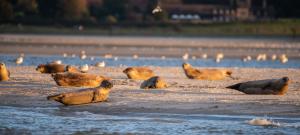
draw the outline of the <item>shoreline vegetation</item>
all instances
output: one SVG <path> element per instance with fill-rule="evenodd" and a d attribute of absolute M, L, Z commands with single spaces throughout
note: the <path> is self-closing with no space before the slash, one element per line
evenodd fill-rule
<path fill-rule="evenodd" d="M 126 35 L 149 36 L 230 36 L 237 36 L 241 37 L 246 36 L 267 36 L 265 37 L 272 36 L 279 37 L 281 36 L 294 38 L 298 38 L 300 35 L 300 19 L 280 19 L 272 21 L 248 22 L 240 22 L 218 23 L 181 23 L 175 23 L 141 24 L 121 23 L 115 24 L 93 24 L 75 23 L 67 25 L 56 24 L 50 25 L 30 25 L 19 23 L 20 24 L 14 23 L 15 24 L 9 23 L 5 24 L 5 23 L 0 24 L 0 33 L 8 33 L 12 34 L 16 33 L 23 34 L 54 34 L 87 35 Z"/>

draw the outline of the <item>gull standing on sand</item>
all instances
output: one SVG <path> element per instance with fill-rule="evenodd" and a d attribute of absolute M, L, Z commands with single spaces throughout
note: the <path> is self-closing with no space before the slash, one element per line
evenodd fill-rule
<path fill-rule="evenodd" d="M 88 72 L 89 68 L 90 67 L 86 64 L 85 64 L 81 66 L 80 67 L 80 71 L 84 72 Z"/>
<path fill-rule="evenodd" d="M 23 57 L 21 56 L 17 58 L 15 62 L 17 65 L 24 63 L 23 62 Z"/>
<path fill-rule="evenodd" d="M 216 56 L 216 60 L 214 60 L 218 63 L 224 58 L 224 54 L 222 53 L 218 53 Z"/>
<path fill-rule="evenodd" d="M 108 59 L 113 57 L 113 55 L 111 54 L 106 54 L 105 53 L 104 58 Z"/>
<path fill-rule="evenodd" d="M 282 54 L 280 57 L 281 64 L 282 62 L 283 64 L 287 62 L 288 62 L 288 56 L 287 58 L 286 54 Z"/>
<path fill-rule="evenodd" d="M 275 54 L 274 53 L 271 57 L 271 58 L 274 62 L 277 58 L 277 55 Z"/>
<path fill-rule="evenodd" d="M 247 56 L 242 59 L 244 63 L 245 62 L 253 60 L 252 59 L 252 57 L 248 55 L 249 56 Z"/>
<path fill-rule="evenodd" d="M 138 59 L 140 57 L 136 54 L 134 54 L 133 57 L 133 59 Z"/>
<path fill-rule="evenodd" d="M 63 53 L 63 57 L 67 57 L 68 56 L 67 53 Z"/>
<path fill-rule="evenodd" d="M 92 61 L 96 58 L 92 56 L 93 57 L 90 57 L 91 62 Z"/>
<path fill-rule="evenodd" d="M 183 60 L 188 60 L 189 58 L 189 54 L 187 53 L 185 53 L 182 57 Z"/>
<path fill-rule="evenodd" d="M 97 67 L 105 67 L 105 65 L 106 65 L 104 61 L 100 62 L 99 62 L 94 65 Z"/>
<path fill-rule="evenodd" d="M 117 61 L 118 59 L 118 57 L 114 57 L 114 61 Z"/>
<path fill-rule="evenodd" d="M 202 55 L 202 59 L 207 59 L 207 57 L 208 57 L 206 53 L 205 53 L 203 54 Z"/>
<path fill-rule="evenodd" d="M 267 60 L 267 55 L 265 54 L 258 54 L 258 56 L 256 58 L 257 61 L 263 61 Z"/>
<path fill-rule="evenodd" d="M 56 61 L 52 61 L 51 63 L 58 64 L 62 64 L 62 61 L 60 60 L 54 60 Z"/>
<path fill-rule="evenodd" d="M 86 59 L 87 55 L 86 57 L 86 54 L 81 54 L 80 57 L 82 60 Z"/>

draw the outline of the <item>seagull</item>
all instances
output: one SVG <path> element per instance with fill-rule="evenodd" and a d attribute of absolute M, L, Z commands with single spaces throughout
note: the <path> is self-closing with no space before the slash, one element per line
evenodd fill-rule
<path fill-rule="evenodd" d="M 186 52 L 182 57 L 183 60 L 188 60 L 189 56 L 188 52 L 187 54 Z"/>
<path fill-rule="evenodd" d="M 113 55 L 111 54 L 106 54 L 105 53 L 104 58 L 108 59 L 113 57 Z"/>
<path fill-rule="evenodd" d="M 90 60 L 93 61 L 95 59 L 92 55 L 92 57 L 90 57 Z"/>
<path fill-rule="evenodd" d="M 54 60 L 56 61 L 52 61 L 51 63 L 58 64 L 62 64 L 62 61 L 60 60 Z"/>
<path fill-rule="evenodd" d="M 204 59 L 208 59 L 206 58 L 208 57 L 206 53 L 204 53 L 203 55 L 202 53 L 202 58 Z"/>
<path fill-rule="evenodd" d="M 117 61 L 118 59 L 118 57 L 114 57 L 114 61 Z"/>
<path fill-rule="evenodd" d="M 83 72 L 87 72 L 89 70 L 89 66 L 87 64 L 83 64 L 85 65 L 80 66 L 80 70 Z"/>
<path fill-rule="evenodd" d="M 80 57 L 82 60 L 86 59 L 87 58 L 86 54 L 81 54 Z"/>
<path fill-rule="evenodd" d="M 133 57 L 133 59 L 138 59 L 139 56 L 136 54 L 134 54 Z"/>
<path fill-rule="evenodd" d="M 17 58 L 15 62 L 16 62 L 17 66 L 18 65 L 23 63 L 23 57 L 21 56 Z"/>
<path fill-rule="evenodd" d="M 274 62 L 277 58 L 277 55 L 275 54 L 273 54 L 271 58 Z"/>
<path fill-rule="evenodd" d="M 106 63 L 103 61 L 101 62 L 99 62 L 94 65 L 97 67 L 105 67 Z"/>
<path fill-rule="evenodd" d="M 158 5 L 152 10 L 152 14 L 156 14 L 157 13 L 162 12 L 162 10 L 160 6 Z"/>
<path fill-rule="evenodd" d="M 67 53 L 63 53 L 63 57 L 67 57 L 68 56 Z"/>
<path fill-rule="evenodd" d="M 287 62 L 288 62 L 288 57 L 284 54 L 283 53 L 280 57 L 281 64 L 282 62 L 283 64 Z"/>

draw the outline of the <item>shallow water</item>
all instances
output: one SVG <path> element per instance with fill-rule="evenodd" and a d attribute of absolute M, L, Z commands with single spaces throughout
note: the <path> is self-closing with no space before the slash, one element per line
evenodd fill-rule
<path fill-rule="evenodd" d="M 71 57 L 67 57 L 65 58 L 61 56 L 55 55 L 46 56 L 42 55 L 25 55 L 24 62 L 20 65 L 29 66 L 35 66 L 39 64 L 50 62 L 56 60 L 62 60 L 62 62 L 66 64 L 77 65 L 77 66 L 85 64 L 93 65 L 97 62 L 105 61 L 107 66 L 121 66 L 119 65 L 128 66 L 153 66 L 172 67 L 181 66 L 184 61 L 180 58 L 167 58 L 163 60 L 161 58 L 149 57 L 144 57 L 136 59 L 129 57 L 118 57 L 118 60 L 115 60 L 112 58 L 107 59 L 103 57 L 95 57 L 94 61 L 89 58 L 82 60 L 77 56 L 73 58 Z M 226 58 L 219 63 L 215 63 L 214 59 L 199 59 L 193 60 L 191 59 L 186 61 L 195 66 L 204 67 L 244 67 L 267 68 L 300 68 L 300 59 L 290 59 L 287 63 L 283 64 L 278 61 L 273 61 L 269 60 L 265 61 L 259 61 L 251 60 L 253 61 L 244 62 L 239 59 L 226 59 Z M 0 54 L 0 61 L 5 62 L 9 66 L 16 66 L 15 61 L 18 55 L 8 55 Z"/>
<path fill-rule="evenodd" d="M 171 114 L 149 113 L 130 113 L 118 115 L 94 114 L 86 111 L 82 112 L 70 112 L 63 108 L 50 107 L 48 108 L 41 108 L 37 107 L 33 108 L 22 108 L 16 107 L 0 106 L 0 134 L 78 134 L 300 134 L 300 118 L 271 117 L 274 122 L 279 122 L 280 126 L 270 126 L 269 127 L 248 125 L 246 121 L 251 120 L 257 116 L 239 116 L 217 115 L 199 115 L 201 114 L 193 115 Z"/>

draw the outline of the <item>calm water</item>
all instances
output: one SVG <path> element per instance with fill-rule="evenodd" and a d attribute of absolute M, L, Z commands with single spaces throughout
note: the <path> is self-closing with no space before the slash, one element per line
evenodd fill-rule
<path fill-rule="evenodd" d="M 119 65 L 127 66 L 164 66 L 162 67 L 171 66 L 181 66 L 184 61 L 180 58 L 167 58 L 163 60 L 161 58 L 141 57 L 143 58 L 134 59 L 130 57 L 118 57 L 118 60 L 114 60 L 114 58 L 106 59 L 102 57 L 93 57 L 96 59 L 92 60 L 88 57 L 86 60 L 81 60 L 78 56 L 73 58 L 69 57 L 63 58 L 65 57 L 54 55 L 49 56 L 33 55 L 26 55 L 24 59 L 24 63 L 20 65 L 29 66 L 35 66 L 39 64 L 50 62 L 56 60 L 62 60 L 62 62 L 66 64 L 77 65 L 81 65 L 86 64 L 93 65 L 97 62 L 105 61 L 107 66 L 121 66 Z M 219 63 L 215 63 L 214 59 L 205 59 L 207 60 L 199 59 L 193 60 L 191 59 L 187 61 L 194 66 L 205 67 L 246 67 L 267 68 L 300 68 L 300 59 L 289 59 L 288 63 L 283 64 L 278 61 L 266 60 L 268 61 L 257 61 L 253 60 L 248 62 L 244 62 L 239 59 L 226 59 L 226 58 Z M 0 54 L 0 61 L 5 62 L 9 66 L 15 66 L 15 60 L 17 57 L 17 55 L 8 55 Z"/>
<path fill-rule="evenodd" d="M 173 114 L 143 113 L 130 113 L 116 116 L 114 115 L 94 114 L 86 111 L 82 112 L 65 112 L 65 108 L 58 108 L 54 107 L 48 108 L 24 108 L 0 106 L 0 134 L 48 134 L 295 134 L 295 135 L 300 133 L 300 118 L 272 117 L 272 121 L 279 123 L 279 126 L 270 126 L 266 127 L 249 125 L 246 121 L 253 119 L 256 116 L 239 116 L 217 115 L 189 115 Z"/>

